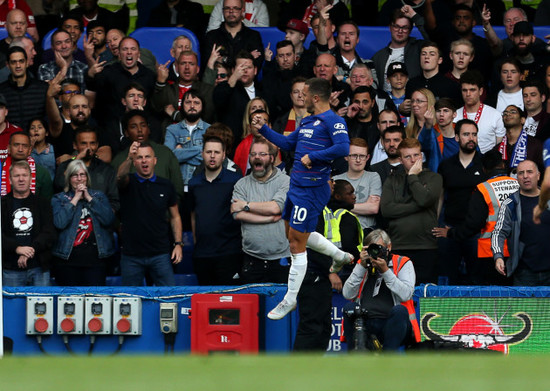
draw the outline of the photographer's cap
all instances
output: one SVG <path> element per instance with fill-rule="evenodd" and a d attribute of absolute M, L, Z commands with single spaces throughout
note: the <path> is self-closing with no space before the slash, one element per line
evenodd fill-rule
<path fill-rule="evenodd" d="M 393 62 L 388 66 L 387 73 L 387 77 L 393 76 L 393 75 L 397 73 L 401 73 L 407 76 L 408 76 L 408 72 L 407 72 L 405 64 L 400 62 Z"/>
<path fill-rule="evenodd" d="M 531 35 L 535 34 L 533 28 L 529 22 L 525 21 L 520 21 L 515 24 L 514 27 L 512 35 L 517 35 L 521 34 L 526 35 Z"/>

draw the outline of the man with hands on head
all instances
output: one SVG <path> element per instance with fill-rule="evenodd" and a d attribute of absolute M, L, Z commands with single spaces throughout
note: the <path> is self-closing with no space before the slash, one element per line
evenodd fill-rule
<path fill-rule="evenodd" d="M 349 139 L 345 122 L 331 110 L 329 101 L 331 92 L 330 83 L 325 79 L 314 78 L 306 81 L 304 91 L 306 108 L 312 115 L 303 119 L 299 128 L 286 137 L 274 131 L 267 126 L 264 118 L 258 114 L 252 118 L 252 125 L 262 135 L 282 149 L 287 150 L 295 149 L 294 168 L 291 174 L 290 188 L 283 212 L 290 248 L 292 263 L 289 274 L 288 291 L 284 298 L 268 315 L 269 319 L 279 320 L 296 308 L 296 298 L 305 275 L 307 267 L 307 259 L 306 246 L 333 258 L 333 271 L 338 271 L 345 263 L 349 263 L 354 259 L 351 255 L 340 250 L 320 234 L 315 232 L 318 218 L 330 197 L 330 189 L 328 182 L 330 176 L 332 160 L 349 154 Z"/>

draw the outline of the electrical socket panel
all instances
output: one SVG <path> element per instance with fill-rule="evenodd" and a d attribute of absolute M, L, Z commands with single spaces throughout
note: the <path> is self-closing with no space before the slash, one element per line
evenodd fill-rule
<path fill-rule="evenodd" d="M 49 335 L 53 334 L 54 318 L 54 300 L 52 296 L 45 296 L 41 297 L 37 296 L 27 297 L 26 306 L 26 335 Z"/>
<path fill-rule="evenodd" d="M 90 335 L 107 335 L 111 334 L 112 322 L 112 297 L 97 296 L 95 297 L 85 297 L 84 324 L 85 334 Z"/>
<path fill-rule="evenodd" d="M 112 326 L 114 335 L 142 335 L 142 303 L 140 298 L 130 298 L 122 297 L 124 298 L 115 297 L 113 300 L 113 324 Z"/>
<path fill-rule="evenodd" d="M 84 298 L 77 296 L 59 296 L 57 299 L 57 334 L 80 335 L 84 333 Z"/>

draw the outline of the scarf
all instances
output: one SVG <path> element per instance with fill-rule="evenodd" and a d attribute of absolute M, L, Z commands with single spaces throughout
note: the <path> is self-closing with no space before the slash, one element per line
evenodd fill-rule
<path fill-rule="evenodd" d="M 509 164 L 510 168 L 514 168 L 518 166 L 520 162 L 525 160 L 527 155 L 527 146 L 528 136 L 526 132 L 522 130 L 514 147 L 511 158 L 509 160 Z M 507 151 L 507 136 L 505 135 L 499 146 L 499 150 L 502 155 L 503 160 L 508 160 Z"/>
<path fill-rule="evenodd" d="M 9 178 L 9 168 L 11 167 L 12 161 L 11 156 L 8 156 L 4 161 L 1 174 L 1 190 L 0 192 L 2 196 L 7 195 L 11 190 L 11 184 Z M 35 160 L 30 156 L 26 159 L 31 169 L 31 182 L 30 191 L 34 194 L 36 190 L 36 167 Z"/>

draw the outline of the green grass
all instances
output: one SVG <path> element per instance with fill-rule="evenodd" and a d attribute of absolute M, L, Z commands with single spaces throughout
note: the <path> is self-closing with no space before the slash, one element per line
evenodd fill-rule
<path fill-rule="evenodd" d="M 200 356 L 133 356 L 101 357 L 6 357 L 0 361 L 0 391 L 57 390 L 98 391 L 111 390 L 154 391 L 183 390 L 203 391 L 208 390 L 226 391 L 231 390 L 285 391 L 290 390 L 312 391 L 323 390 L 366 391 L 454 390 L 483 391 L 498 390 L 533 391 L 546 390 L 550 383 L 548 379 L 550 355 L 523 355 L 505 356 L 462 353 L 458 354 L 386 355 L 338 355 L 329 356 L 285 355 L 236 356 L 228 355 Z"/>

